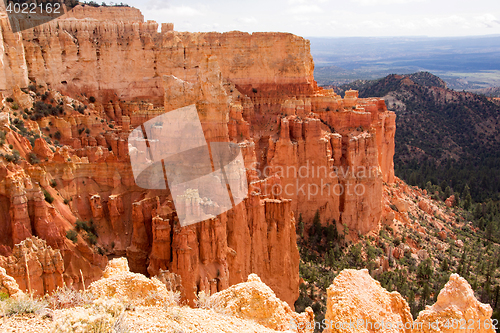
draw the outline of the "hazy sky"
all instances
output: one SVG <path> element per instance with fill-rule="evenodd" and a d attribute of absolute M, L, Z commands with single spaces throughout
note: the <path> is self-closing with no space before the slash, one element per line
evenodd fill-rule
<path fill-rule="evenodd" d="M 194 0 L 124 0 L 123 2 L 140 9 L 144 15 L 146 20 L 151 19 L 160 23 L 173 22 L 177 31 L 226 31 L 237 30 L 250 32 L 257 31 L 274 31 L 289 32 L 302 36 L 416 36 L 454 36 L 500 34 L 500 0 L 336 0 L 247 0 L 243 1 L 215 0 L 204 1 Z"/>

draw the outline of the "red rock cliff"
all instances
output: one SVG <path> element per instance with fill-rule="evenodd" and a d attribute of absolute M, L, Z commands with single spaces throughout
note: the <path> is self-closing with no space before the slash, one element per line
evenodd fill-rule
<path fill-rule="evenodd" d="M 250 273 L 256 273 L 284 300 L 292 305 L 298 295 L 298 271 L 299 257 L 295 237 L 295 224 L 300 214 L 307 224 L 318 210 L 323 224 L 334 223 L 345 225 L 356 234 L 377 231 L 382 212 L 382 182 L 393 182 L 395 114 L 387 110 L 384 101 L 379 99 L 359 99 L 355 91 L 348 92 L 344 99 L 334 93 L 317 87 L 313 77 L 313 63 L 307 40 L 290 34 L 278 33 L 181 33 L 164 24 L 160 33 L 156 22 L 146 22 L 131 8 L 122 21 L 104 19 L 116 10 L 103 8 L 89 20 L 81 11 L 20 33 L 11 33 L 5 16 L 1 21 L 0 53 L 4 60 L 0 73 L 0 89 L 10 96 L 16 86 L 27 87 L 30 80 L 58 102 L 66 113 L 25 122 L 36 132 L 52 126 L 51 133 L 59 131 L 61 147 L 53 147 L 54 152 L 42 142 L 36 142 L 33 148 L 13 131 L 11 142 L 23 148 L 24 157 L 32 150 L 42 160 L 36 167 L 24 162 L 29 174 L 22 187 L 16 185 L 23 177 L 13 176 L 23 168 L 10 164 L 4 167 L 0 192 L 2 215 L 4 254 L 8 255 L 15 244 L 32 235 L 40 236 L 52 246 L 63 249 L 65 263 L 79 257 L 79 263 L 65 266 L 65 277 L 79 284 L 79 269 L 84 270 L 85 280 L 94 279 L 103 262 L 79 237 L 75 245 L 63 236 L 79 219 L 94 222 L 99 237 L 93 248 L 110 255 L 127 255 L 132 271 L 155 275 L 166 269 L 180 277 L 185 298 L 191 301 L 199 290 L 215 292 L 245 280 Z M 195 103 L 208 140 L 238 142 L 244 154 L 250 190 L 249 197 L 233 209 L 212 219 L 184 228 L 180 227 L 168 192 L 141 189 L 134 184 L 126 142 L 130 129 L 167 111 Z M 16 100 L 25 100 L 29 108 L 36 96 L 17 90 Z M 42 188 L 56 196 L 53 205 L 42 200 Z M 75 110 L 84 104 L 89 108 L 80 113 Z M 90 103 L 87 96 L 95 96 L 98 101 Z M 52 189 L 48 185 L 52 178 L 57 186 Z"/>

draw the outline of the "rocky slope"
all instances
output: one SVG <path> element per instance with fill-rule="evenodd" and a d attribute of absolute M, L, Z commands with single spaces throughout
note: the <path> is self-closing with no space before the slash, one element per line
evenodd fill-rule
<path fill-rule="evenodd" d="M 73 14 L 20 33 L 11 33 L 6 17 L 2 18 L 0 89 L 3 93 L 1 119 L 1 145 L 0 215 L 2 254 L 9 257 L 15 245 L 33 235 L 42 238 L 54 249 L 60 249 L 64 261 L 63 280 L 81 287 L 99 278 L 107 256 L 127 255 L 132 271 L 152 275 L 167 270 L 180 281 L 183 297 L 193 304 L 196 293 L 201 290 L 213 293 L 243 281 L 250 273 L 255 273 L 292 307 L 297 297 L 299 255 L 295 241 L 296 220 L 300 215 L 307 223 L 319 211 L 322 224 L 357 230 L 361 234 L 377 232 L 383 212 L 382 185 L 394 181 L 393 163 L 395 124 L 395 114 L 387 110 L 383 100 L 375 98 L 362 99 L 352 90 L 343 99 L 332 91 L 318 88 L 313 78 L 313 64 L 307 40 L 290 34 L 274 33 L 183 33 L 174 31 L 171 24 L 163 25 L 160 33 L 156 22 L 144 22 L 135 9 L 102 7 L 99 11 L 77 8 Z M 248 198 L 227 213 L 181 229 L 168 191 L 144 190 L 135 185 L 126 141 L 131 129 L 163 113 L 190 104 L 196 104 L 206 138 L 210 141 L 231 141 L 239 144 L 243 152 L 250 189 Z M 38 286 L 37 292 L 49 292 L 52 287 Z M 124 14 L 124 20 L 106 20 Z"/>
<path fill-rule="evenodd" d="M 414 319 L 436 301 L 441 305 L 433 307 L 435 311 L 446 313 L 452 319 L 457 304 L 474 304 L 468 300 L 472 292 L 453 286 L 449 288 L 450 292 L 438 302 L 441 297 L 440 291 L 457 273 L 471 284 L 475 297 L 493 309 L 492 318 L 497 322 L 500 314 L 498 299 L 499 283 L 499 258 L 500 248 L 497 243 L 490 241 L 480 229 L 474 226 L 474 215 L 457 206 L 459 199 L 452 196 L 446 200 L 432 199 L 437 194 L 408 185 L 396 177 L 394 184 L 384 187 L 384 218 L 378 235 L 361 236 L 356 242 L 345 241 L 346 235 L 334 229 L 313 224 L 308 230 L 309 238 L 298 236 L 298 242 L 301 256 L 300 271 L 301 281 L 299 298 L 295 304 L 298 312 L 311 305 L 318 321 L 322 321 L 327 312 L 328 290 L 332 280 L 341 275 L 344 268 L 367 269 L 370 275 L 379 282 L 381 286 L 391 292 L 396 291 L 406 300 Z"/>

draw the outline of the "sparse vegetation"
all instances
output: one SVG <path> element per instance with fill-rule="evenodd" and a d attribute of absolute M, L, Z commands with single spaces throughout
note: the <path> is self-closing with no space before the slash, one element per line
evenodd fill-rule
<path fill-rule="evenodd" d="M 32 109 L 26 112 L 27 115 L 29 115 L 31 120 L 36 121 L 42 118 L 50 115 L 57 116 L 62 114 L 63 112 L 63 106 L 60 105 L 54 106 L 51 104 L 46 103 L 42 101 L 36 101 Z"/>
<path fill-rule="evenodd" d="M 44 189 L 42 190 L 44 195 L 45 201 L 46 201 L 50 204 L 52 204 L 54 200 L 54 197 L 46 190 Z"/>
<path fill-rule="evenodd" d="M 35 153 L 31 152 L 28 155 L 28 162 L 33 165 L 36 164 L 40 163 L 41 162 Z"/>
<path fill-rule="evenodd" d="M 397 291 L 407 300 L 414 318 L 428 305 L 435 303 L 439 292 L 448 280 L 451 273 L 457 273 L 468 280 L 480 301 L 491 305 L 494 310 L 494 316 L 499 314 L 500 306 L 498 300 L 500 289 L 499 259 L 500 246 L 488 240 L 488 233 L 484 231 L 473 232 L 469 225 L 452 231 L 466 246 L 462 248 L 455 244 L 453 239 L 447 239 L 446 251 L 436 249 L 439 229 L 426 222 L 423 216 L 408 216 L 417 219 L 421 225 L 427 229 L 427 234 L 422 236 L 404 228 L 398 232 L 389 227 L 382 227 L 378 238 L 370 237 L 361 239 L 355 244 L 346 241 L 346 233 L 337 232 L 335 220 L 323 227 L 319 222 L 319 212 L 308 224 L 307 232 L 302 236 L 297 227 L 297 240 L 301 257 L 299 272 L 304 282 L 299 288 L 299 297 L 295 304 L 296 311 L 302 311 L 308 306 L 312 307 L 316 316 L 315 320 L 322 321 L 326 308 L 326 290 L 336 276 L 345 268 L 359 269 L 364 268 L 389 291 Z M 472 219 L 474 226 L 477 222 L 482 228 L 493 230 L 491 221 L 497 220 L 500 206 L 492 202 L 471 208 L 476 216 L 459 207 L 453 209 L 460 224 Z M 417 244 L 420 248 L 425 248 L 426 257 L 415 256 L 408 246 L 408 242 Z M 395 248 L 404 249 L 401 257 L 396 258 L 392 254 Z M 435 235 L 430 236 L 432 230 Z M 446 206 L 440 201 L 441 206 Z M 482 223 L 490 226 L 485 227 Z"/>
<path fill-rule="evenodd" d="M 24 295 L 19 297 L 13 298 L 8 298 L 0 303 L 1 309 L 4 315 L 7 316 L 30 314 L 38 313 L 47 308 L 48 304 L 45 300 L 34 298 L 27 295 Z"/>
<path fill-rule="evenodd" d="M 124 329 L 123 323 L 121 322 L 125 306 L 122 302 L 113 298 L 111 299 L 103 299 L 101 298 L 96 300 L 88 307 L 82 308 L 77 311 L 73 311 L 69 312 L 64 316 L 58 319 L 55 323 L 55 330 L 62 333 L 83 332 L 105 333 L 116 332 L 118 328 L 122 333 Z"/>
<path fill-rule="evenodd" d="M 46 297 L 49 306 L 53 309 L 61 309 L 74 307 L 81 306 L 90 306 L 95 299 L 95 296 L 89 292 L 85 292 L 71 288 L 65 285 L 64 287 L 60 287 L 54 292 Z"/>
<path fill-rule="evenodd" d="M 196 305 L 198 308 L 205 309 L 212 309 L 217 311 L 217 310 L 221 309 L 221 305 L 219 301 L 218 301 L 213 297 L 209 294 L 207 294 L 203 291 L 200 291 L 197 295 L 196 301 Z"/>
<path fill-rule="evenodd" d="M 396 150 L 394 158 L 395 174 L 409 184 L 428 189 L 428 183 L 439 188 L 438 197 L 444 200 L 452 194 L 462 196 L 466 186 L 470 188 L 471 202 L 485 202 L 490 198 L 495 201 L 500 200 L 500 130 L 498 126 L 500 119 L 500 106 L 481 95 L 447 89 L 444 81 L 428 72 L 421 72 L 404 76 L 390 75 L 381 79 L 370 81 L 358 81 L 341 86 L 342 91 L 352 88 L 359 90 L 359 97 L 384 97 L 390 93 L 402 106 L 397 111 L 395 140 Z M 415 83 L 410 85 L 404 84 L 406 78 Z"/>
<path fill-rule="evenodd" d="M 72 241 L 74 243 L 76 243 L 78 239 L 77 240 L 78 234 L 75 230 L 71 229 L 66 232 L 66 237 Z"/>
<path fill-rule="evenodd" d="M 77 220 L 75 224 L 75 229 L 74 229 L 76 233 L 83 231 L 85 232 L 87 241 L 92 245 L 95 245 L 97 242 L 97 237 L 98 237 L 95 225 L 92 219 L 87 222 L 88 221 Z"/>
<path fill-rule="evenodd" d="M 5 154 L 4 157 L 7 162 L 10 162 L 17 163 L 20 159 L 21 158 L 20 155 L 19 151 L 18 151 L 14 149 L 12 152 L 12 154 Z"/>

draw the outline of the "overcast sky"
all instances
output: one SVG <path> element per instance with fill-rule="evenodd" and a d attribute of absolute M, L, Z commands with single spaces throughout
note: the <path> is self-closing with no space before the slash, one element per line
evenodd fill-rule
<path fill-rule="evenodd" d="M 147 20 L 154 20 L 160 23 L 173 22 L 176 31 L 226 31 L 237 30 L 250 32 L 259 31 L 271 31 L 290 32 L 305 37 L 324 36 L 340 37 L 347 36 L 454 36 L 500 34 L 500 0 L 329 0 L 210 0 L 206 1 L 192 0 L 124 0 L 123 2 L 140 9 Z"/>

